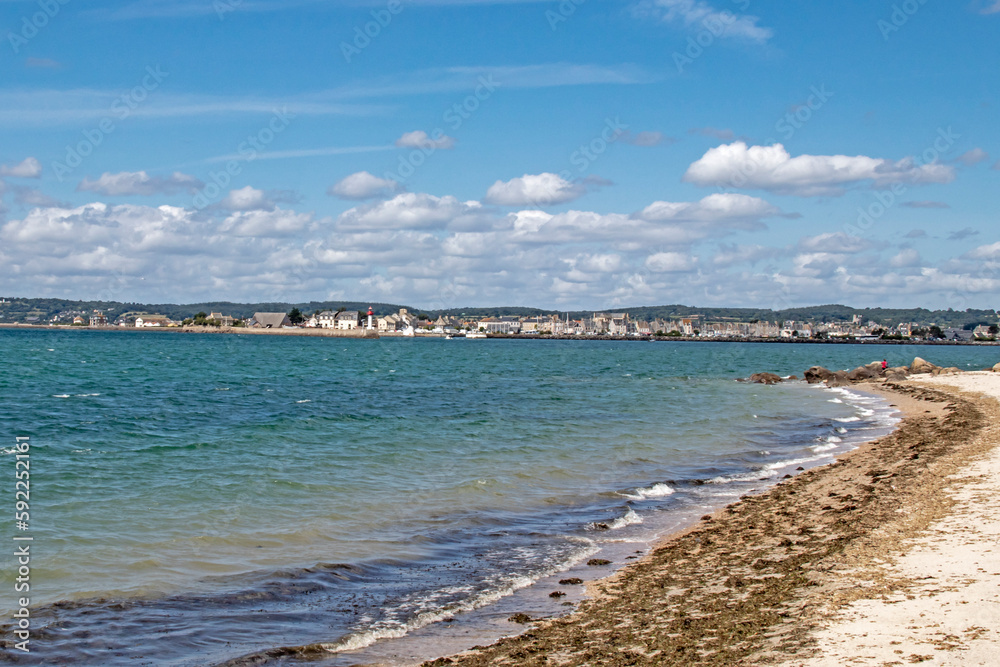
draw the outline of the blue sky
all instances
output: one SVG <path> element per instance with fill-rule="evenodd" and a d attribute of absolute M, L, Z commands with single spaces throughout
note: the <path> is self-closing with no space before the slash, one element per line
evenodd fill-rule
<path fill-rule="evenodd" d="M 72 0 L 0 0 L 0 284 L 0 295 L 152 301 L 345 299 L 405 303 L 430 309 L 494 304 L 583 309 L 652 304 L 782 307 L 835 302 L 858 306 L 995 307 L 1000 285 L 1000 242 L 997 225 L 1000 0 L 786 3 L 761 0 L 391 0 L 147 0 L 111 2 Z"/>

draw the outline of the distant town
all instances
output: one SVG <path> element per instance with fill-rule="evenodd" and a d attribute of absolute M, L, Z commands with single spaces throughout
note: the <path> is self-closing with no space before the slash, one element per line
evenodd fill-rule
<path fill-rule="evenodd" d="M 597 312 L 584 316 L 565 314 L 544 314 L 513 316 L 461 316 L 440 314 L 435 317 L 404 308 L 376 315 L 370 307 L 367 311 L 342 308 L 305 312 L 294 306 L 287 312 L 258 311 L 246 318 L 222 311 L 200 312 L 191 317 L 175 319 L 163 314 L 131 311 L 115 316 L 100 309 L 59 311 L 43 319 L 38 316 L 25 316 L 23 324 L 37 326 L 58 326 L 105 328 L 236 330 L 240 329 L 303 330 L 328 330 L 340 332 L 370 332 L 379 336 L 554 337 L 583 337 L 780 340 L 808 340 L 996 342 L 1000 331 L 997 311 L 991 311 L 991 320 L 961 327 L 916 322 L 880 323 L 855 313 L 849 321 L 765 320 L 716 319 L 701 315 L 672 318 L 646 318 L 634 316 L 627 312 Z"/>

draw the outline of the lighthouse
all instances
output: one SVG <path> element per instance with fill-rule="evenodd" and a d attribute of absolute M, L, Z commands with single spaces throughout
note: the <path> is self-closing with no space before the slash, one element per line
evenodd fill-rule
<path fill-rule="evenodd" d="M 370 305 L 367 315 L 368 319 L 367 324 L 367 329 L 372 331 L 373 327 L 373 310 Z"/>

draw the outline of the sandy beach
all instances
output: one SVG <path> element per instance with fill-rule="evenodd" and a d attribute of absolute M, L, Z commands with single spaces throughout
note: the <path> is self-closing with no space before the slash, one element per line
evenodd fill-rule
<path fill-rule="evenodd" d="M 903 382 L 868 382 L 855 388 L 882 394 L 906 416 L 895 432 L 846 454 L 836 462 L 787 479 L 764 494 L 744 498 L 659 545 L 649 556 L 590 586 L 590 596 L 571 616 L 536 622 L 525 633 L 426 665 L 804 665 L 898 665 L 922 662 L 943 665 L 996 665 L 995 653 L 1000 639 L 1000 410 L 1000 373 L 975 372 L 936 377 L 916 375 Z"/>

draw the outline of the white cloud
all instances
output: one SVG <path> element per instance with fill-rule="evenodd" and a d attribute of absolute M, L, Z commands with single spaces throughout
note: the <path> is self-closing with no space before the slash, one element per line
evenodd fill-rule
<path fill-rule="evenodd" d="M 965 255 L 966 258 L 977 260 L 987 260 L 1000 261 L 1000 241 L 992 244 L 979 246 Z"/>
<path fill-rule="evenodd" d="M 224 233 L 242 237 L 283 237 L 293 235 L 304 230 L 313 222 L 312 214 L 300 213 L 275 208 L 271 210 L 248 210 L 235 212 L 224 220 L 221 225 L 220 230 Z"/>
<path fill-rule="evenodd" d="M 672 273 L 690 271 L 696 267 L 699 258 L 678 252 L 661 252 L 649 256 L 644 265 L 652 271 L 659 273 Z"/>
<path fill-rule="evenodd" d="M 921 265 L 923 260 L 917 250 L 910 248 L 902 250 L 889 260 L 889 265 L 894 268 L 902 268 L 915 267 Z"/>
<path fill-rule="evenodd" d="M 966 166 L 973 166 L 990 159 L 989 154 L 984 150 L 978 147 L 967 151 L 954 160 Z"/>
<path fill-rule="evenodd" d="M 528 174 L 505 182 L 498 180 L 488 190 L 484 199 L 486 203 L 505 206 L 550 206 L 570 202 L 587 193 L 584 185 L 572 183 L 553 173 Z"/>
<path fill-rule="evenodd" d="M 42 171 L 41 163 L 35 157 L 28 157 L 18 164 L 14 165 L 0 165 L 0 177 L 35 178 L 40 178 Z"/>
<path fill-rule="evenodd" d="M 661 201 L 655 202 L 639 212 L 636 216 L 646 221 L 713 222 L 744 220 L 756 220 L 781 214 L 780 210 L 762 199 L 746 195 L 730 193 L 719 193 L 708 196 L 697 202 L 669 202 Z"/>
<path fill-rule="evenodd" d="M 482 206 L 476 201 L 462 202 L 452 196 L 436 197 L 432 195 L 419 193 L 402 193 L 389 200 L 350 209 L 339 216 L 336 222 L 337 229 L 350 231 L 385 229 L 422 229 L 445 228 L 455 221 L 478 214 Z"/>
<path fill-rule="evenodd" d="M 862 238 L 848 235 L 841 232 L 826 233 L 801 239 L 798 244 L 799 249 L 806 252 L 817 253 L 855 254 L 872 248 L 872 242 Z"/>
<path fill-rule="evenodd" d="M 219 206 L 224 209 L 232 211 L 247 211 L 258 210 L 269 211 L 275 209 L 275 203 L 269 199 L 264 191 L 248 186 L 240 189 L 232 190 L 220 201 Z"/>
<path fill-rule="evenodd" d="M 845 186 L 869 180 L 874 187 L 884 187 L 899 183 L 906 184 L 948 183 L 955 179 L 954 167 L 935 163 L 920 165 L 911 159 L 893 161 L 862 156 L 825 155 L 803 155 L 792 158 L 782 144 L 749 147 L 741 141 L 712 148 L 701 158 L 690 166 L 684 176 L 684 181 L 698 185 L 764 189 L 775 193 L 802 196 L 838 196 L 844 193 Z"/>
<path fill-rule="evenodd" d="M 402 148 L 433 149 L 452 149 L 455 145 L 455 139 L 442 133 L 432 138 L 424 131 L 418 130 L 416 131 L 404 133 L 400 138 L 396 140 L 395 145 Z"/>
<path fill-rule="evenodd" d="M 652 5 L 653 13 L 665 22 L 683 24 L 687 29 L 695 31 L 708 30 L 711 34 L 743 39 L 751 42 L 766 43 L 774 34 L 772 29 L 759 26 L 759 17 L 748 15 L 737 15 L 727 10 L 720 10 L 703 0 L 653 0 Z"/>
<path fill-rule="evenodd" d="M 108 196 L 140 196 L 169 195 L 181 192 L 193 192 L 204 185 L 201 181 L 192 176 L 176 172 L 167 177 L 151 176 L 146 171 L 122 172 L 115 174 L 104 172 L 96 181 L 85 177 L 76 188 L 78 192 L 89 191 Z"/>
<path fill-rule="evenodd" d="M 402 189 L 400 184 L 394 180 L 379 178 L 366 171 L 362 171 L 350 175 L 336 183 L 327 190 L 327 194 L 349 200 L 364 200 L 392 195 Z"/>

